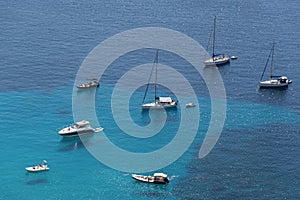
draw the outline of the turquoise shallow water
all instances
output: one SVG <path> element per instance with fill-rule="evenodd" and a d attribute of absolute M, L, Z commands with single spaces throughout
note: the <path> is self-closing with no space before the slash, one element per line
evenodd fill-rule
<path fill-rule="evenodd" d="M 297 65 L 299 61 L 299 2 L 291 0 L 278 2 L 270 1 L 219 1 L 150 1 L 146 2 L 96 1 L 83 2 L 79 1 L 30 2 L 18 1 L 0 3 L 1 16 L 0 37 L 0 83 L 0 136 L 2 144 L 0 152 L 0 172 L 1 180 L 0 199 L 170 199 L 296 199 L 300 196 L 299 186 L 299 147 L 300 96 L 298 83 L 299 75 Z M 130 172 L 124 172 L 113 169 L 96 160 L 78 138 L 64 139 L 57 135 L 57 131 L 73 122 L 72 103 L 72 90 L 77 71 L 85 58 L 92 49 L 102 41 L 115 34 L 133 28 L 154 26 L 174 29 L 191 37 L 206 47 L 212 25 L 213 15 L 217 15 L 217 51 L 239 56 L 238 60 L 219 68 L 226 89 L 227 109 L 225 125 L 217 143 L 211 152 L 203 159 L 198 159 L 198 153 L 209 124 L 211 113 L 211 103 L 206 85 L 187 61 L 170 52 L 160 51 L 160 63 L 171 66 L 184 75 L 190 82 L 198 98 L 200 109 L 200 124 L 195 140 L 185 154 L 172 164 L 160 170 L 172 177 L 171 183 L 165 186 L 143 184 L 130 179 Z M 162 132 L 155 137 L 144 140 L 137 139 L 124 134 L 114 121 L 110 107 L 110 99 L 114 86 L 122 75 L 133 67 L 146 63 L 152 63 L 154 58 L 154 49 L 148 49 L 128 53 L 113 63 L 100 80 L 101 85 L 95 94 L 97 116 L 100 123 L 105 129 L 104 133 L 98 133 L 87 138 L 89 147 L 101 146 L 101 141 L 96 140 L 100 134 L 105 134 L 118 146 L 133 152 L 147 152 L 163 147 L 175 136 L 181 115 L 180 110 L 168 112 L 167 123 Z M 276 73 L 286 75 L 294 81 L 287 90 L 258 90 L 257 82 L 264 66 L 273 39 L 276 41 L 275 59 Z M 135 92 L 130 100 L 130 115 L 138 125 L 147 125 L 150 120 L 149 116 L 140 112 L 137 106 L 141 103 L 144 87 Z M 40 162 L 45 159 L 49 162 L 50 171 L 29 175 L 24 168 Z M 119 156 L 112 155 L 117 161 Z"/>
<path fill-rule="evenodd" d="M 201 160 L 196 157 L 199 145 L 206 130 L 208 122 L 205 108 L 209 103 L 209 99 L 201 98 L 203 110 L 202 124 L 199 129 L 199 133 L 192 148 L 179 160 L 164 169 L 173 179 L 168 186 L 144 185 L 131 179 L 128 172 L 120 172 L 109 168 L 99 162 L 87 151 L 79 138 L 63 139 L 57 135 L 57 131 L 72 121 L 71 106 L 68 98 L 61 98 L 67 91 L 71 92 L 72 87 L 62 87 L 45 93 L 40 91 L 26 92 L 9 92 L 1 94 L 1 111 L 6 117 L 1 119 L 3 140 L 6 144 L 2 148 L 3 155 L 1 161 L 2 179 L 5 183 L 2 188 L 2 195 L 3 199 L 20 198 L 30 198 L 34 196 L 46 196 L 51 199 L 65 199 L 78 198 L 105 199 L 113 194 L 114 199 L 122 198 L 127 199 L 137 198 L 141 199 L 146 198 L 176 198 L 186 193 L 178 193 L 184 189 L 196 191 L 194 198 L 210 196 L 212 191 L 224 187 L 222 183 L 214 183 L 221 177 L 225 182 L 230 182 L 225 188 L 229 187 L 231 192 L 240 190 L 240 186 L 248 188 L 246 194 L 252 194 L 250 189 L 252 182 L 258 185 L 253 188 L 261 189 L 260 183 L 265 185 L 270 176 L 278 176 L 282 173 L 290 173 L 298 164 L 296 156 L 297 148 L 294 138 L 300 119 L 298 114 L 276 106 L 248 103 L 250 102 L 229 101 L 227 106 L 228 110 L 226 123 L 220 139 L 216 147 L 208 157 Z M 111 137 L 112 141 L 121 147 L 131 151 L 151 151 L 153 147 L 146 144 L 156 142 L 155 138 L 141 145 L 139 140 L 128 141 L 114 123 L 106 117 L 103 121 L 103 125 L 107 131 L 106 134 Z M 25 172 L 24 168 L 43 160 L 47 158 L 51 171 L 34 174 Z M 93 140 L 94 135 L 89 135 L 87 146 L 102 145 Z M 297 182 L 298 180 L 283 179 L 279 177 L 280 181 L 292 181 Z M 230 183 L 232 176 L 236 177 L 235 183 Z M 23 192 L 17 193 L 13 192 L 16 187 Z M 104 91 L 105 86 L 101 86 L 97 92 Z M 163 137 L 166 141 L 170 140 L 169 134 Z M 22 117 L 22 121 L 15 123 L 15 119 Z M 187 176 L 187 172 L 192 172 L 192 177 Z M 281 116 L 272 119 L 268 116 Z M 290 164 L 284 167 L 281 162 Z M 266 137 L 265 130 L 269 130 Z M 235 167 L 242 170 L 236 171 Z M 244 173 L 240 178 L 240 172 Z M 17 104 L 19 109 L 15 109 Z M 112 136 L 110 131 L 114 131 Z M 260 163 L 255 163 L 260 159 Z M 258 157 L 260 154 L 263 158 Z"/>

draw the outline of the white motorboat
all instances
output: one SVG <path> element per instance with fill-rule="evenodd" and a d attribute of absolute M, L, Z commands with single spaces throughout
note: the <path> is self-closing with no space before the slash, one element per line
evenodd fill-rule
<path fill-rule="evenodd" d="M 101 127 L 95 129 L 91 127 L 90 122 L 85 120 L 83 120 L 75 123 L 71 126 L 64 128 L 57 133 L 62 136 L 76 136 L 80 134 L 91 133 L 103 131 L 103 128 Z"/>
<path fill-rule="evenodd" d="M 207 66 L 220 65 L 225 64 L 230 62 L 230 57 L 228 55 L 224 54 L 215 54 L 215 44 L 216 36 L 215 38 L 216 34 L 216 17 L 214 17 L 214 23 L 213 32 L 212 49 L 212 57 L 209 59 L 203 62 Z"/>
<path fill-rule="evenodd" d="M 142 109 L 161 109 L 176 108 L 178 103 L 176 100 L 176 102 L 170 97 L 158 97 L 157 94 L 157 74 L 158 56 L 158 50 L 156 50 L 156 55 L 154 64 L 152 70 L 150 74 L 149 82 L 148 82 L 146 90 L 144 96 L 142 104 Z M 145 99 L 147 95 L 148 90 L 150 83 L 152 73 L 154 69 L 155 67 L 155 75 L 156 73 L 155 81 L 155 85 L 154 89 L 155 93 L 154 102 L 146 103 L 144 103 Z"/>
<path fill-rule="evenodd" d="M 288 85 L 292 83 L 292 80 L 290 80 L 285 76 L 274 76 L 273 73 L 273 61 L 275 45 L 274 42 L 272 47 L 266 63 L 264 69 L 263 74 L 262 72 L 261 78 L 259 84 L 260 88 L 283 88 L 288 87 Z M 268 80 L 262 81 L 265 72 L 268 65 L 268 62 L 270 58 L 271 56 L 271 60 L 270 79 Z"/>
<path fill-rule="evenodd" d="M 169 178 L 168 180 L 167 174 L 161 173 L 154 173 L 154 175 L 152 176 L 148 176 L 142 175 L 132 174 L 132 178 L 139 181 L 148 183 L 161 184 L 165 184 L 169 183 Z"/>
<path fill-rule="evenodd" d="M 99 87 L 99 82 L 98 82 L 94 80 L 94 81 L 89 82 L 77 85 L 77 88 L 80 89 L 85 89 L 95 87 Z"/>
<path fill-rule="evenodd" d="M 26 167 L 25 170 L 29 172 L 37 172 L 50 170 L 49 169 L 48 165 L 47 167 L 47 162 L 45 159 L 42 164 L 36 165 L 34 165 L 30 167 Z"/>
<path fill-rule="evenodd" d="M 233 60 L 238 58 L 238 56 L 232 56 L 229 58 Z"/>

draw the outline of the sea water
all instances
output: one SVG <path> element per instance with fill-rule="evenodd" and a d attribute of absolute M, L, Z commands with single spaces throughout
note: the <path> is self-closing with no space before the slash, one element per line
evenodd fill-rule
<path fill-rule="evenodd" d="M 2 144 L 0 161 L 1 181 L 0 199 L 171 199 L 298 199 L 300 195 L 299 187 L 299 134 L 300 108 L 298 99 L 300 95 L 298 87 L 299 73 L 297 66 L 299 58 L 299 22 L 298 1 L 219 1 L 127 1 L 55 1 L 49 2 L 27 1 L 1 2 L 0 65 L 0 112 L 1 140 Z M 102 145 L 96 138 L 101 134 L 105 134 L 118 146 L 132 152 L 146 153 L 161 148 L 174 138 L 180 122 L 181 110 L 185 105 L 180 102 L 178 109 L 168 112 L 166 125 L 158 135 L 148 140 L 136 139 L 125 134 L 118 126 L 114 119 L 110 101 L 114 86 L 124 73 L 137 65 L 153 62 L 155 55 L 155 49 L 148 49 L 129 53 L 115 61 L 100 80 L 100 87 L 96 90 L 95 95 L 97 119 L 104 128 L 104 132 L 88 136 L 89 142 L 84 144 L 80 138 L 63 139 L 57 132 L 73 122 L 72 96 L 74 83 L 77 71 L 89 52 L 102 41 L 120 32 L 134 28 L 145 27 L 158 27 L 169 28 L 183 33 L 197 41 L 206 48 L 212 28 L 212 20 L 217 15 L 216 51 L 238 56 L 238 60 L 232 60 L 230 64 L 218 68 L 223 80 L 226 91 L 227 111 L 224 127 L 219 139 L 210 153 L 201 159 L 197 156 L 209 125 L 211 114 L 211 101 L 206 84 L 189 63 L 170 52 L 160 51 L 159 62 L 175 68 L 191 82 L 196 93 L 200 110 L 199 128 L 191 146 L 178 160 L 159 170 L 168 174 L 172 179 L 168 185 L 154 185 L 137 182 L 130 177 L 131 172 L 118 171 L 97 160 L 87 149 Z M 288 76 L 294 82 L 285 90 L 258 90 L 258 82 L 273 41 L 276 42 L 274 61 L 276 65 L 275 73 Z M 129 108 L 133 122 L 144 127 L 150 122 L 150 115 L 141 113 L 140 106 L 144 93 L 145 86 L 138 89 L 131 98 Z M 50 171 L 37 173 L 26 173 L 25 167 L 40 163 L 45 158 L 48 162 Z M 171 95 L 167 89 L 160 87 L 161 91 Z M 114 160 L 122 159 L 115 155 Z M 172 73 L 167 77 L 172 79 Z"/>

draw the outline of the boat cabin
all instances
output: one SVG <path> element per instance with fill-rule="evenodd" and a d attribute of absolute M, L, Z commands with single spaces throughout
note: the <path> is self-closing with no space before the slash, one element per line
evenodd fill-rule
<path fill-rule="evenodd" d="M 175 101 L 170 97 L 159 97 L 159 103 L 166 103 L 170 104 L 171 103 Z"/>

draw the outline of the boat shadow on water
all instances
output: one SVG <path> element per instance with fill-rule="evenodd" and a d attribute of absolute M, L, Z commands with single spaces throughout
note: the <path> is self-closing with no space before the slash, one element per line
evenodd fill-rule
<path fill-rule="evenodd" d="M 165 199 L 172 196 L 171 193 L 167 192 L 169 193 L 156 192 L 150 191 L 144 191 L 140 192 L 135 192 L 135 195 L 138 196 L 145 197 L 149 197 L 147 198 L 151 197 L 159 199 Z"/>
<path fill-rule="evenodd" d="M 146 109 L 142 109 L 141 114 L 141 115 L 145 120 L 146 118 L 148 123 L 150 123 L 151 120 L 150 115 L 152 115 L 152 118 L 153 122 L 161 122 L 165 119 L 162 116 L 162 114 L 166 114 L 167 116 L 167 117 L 166 121 L 171 122 L 176 122 L 178 117 L 178 111 L 180 114 L 180 110 L 179 108 L 179 112 L 177 107 L 172 107 L 174 108 L 162 109 L 152 109 L 150 110 Z"/>
<path fill-rule="evenodd" d="M 257 90 L 260 100 L 261 101 L 262 101 L 270 103 L 281 103 L 285 102 L 288 98 L 288 88 L 286 87 L 282 88 L 283 87 L 279 88 L 259 88 L 258 91 Z"/>
<path fill-rule="evenodd" d="M 60 152 L 72 151 L 77 150 L 83 148 L 84 148 L 87 146 L 89 146 L 97 144 L 96 142 L 91 142 L 93 141 L 89 139 L 92 139 L 94 133 L 90 133 L 92 134 L 86 134 L 83 136 L 63 137 L 60 141 L 59 147 L 57 151 Z"/>
<path fill-rule="evenodd" d="M 259 94 L 266 97 L 266 96 L 268 97 L 281 98 L 285 96 L 286 96 L 286 95 L 288 91 L 288 87 L 286 86 L 287 87 L 273 88 L 259 88 L 258 91 Z"/>
<path fill-rule="evenodd" d="M 221 64 L 220 63 L 217 67 L 217 65 L 211 66 L 204 66 L 204 72 L 213 71 L 212 67 L 213 69 L 214 67 L 218 69 L 219 73 L 222 75 L 229 73 L 231 67 L 231 63 L 229 62 Z"/>
<path fill-rule="evenodd" d="M 266 88 L 261 87 L 260 89 L 259 87 L 259 92 L 262 93 L 274 93 L 274 91 L 283 91 L 281 92 L 285 94 L 286 93 L 288 89 L 288 84 L 287 86 L 281 87 Z"/>
<path fill-rule="evenodd" d="M 26 175 L 24 183 L 26 185 L 32 185 L 43 184 L 48 183 L 48 179 L 47 178 L 48 174 L 47 172 L 49 171 L 41 171 L 33 173 L 27 171 L 26 174 Z"/>
<path fill-rule="evenodd" d="M 46 183 L 49 181 L 45 178 L 40 178 L 42 179 L 36 179 L 28 181 L 25 182 L 26 185 L 34 185 L 39 184 Z"/>

